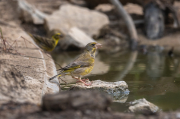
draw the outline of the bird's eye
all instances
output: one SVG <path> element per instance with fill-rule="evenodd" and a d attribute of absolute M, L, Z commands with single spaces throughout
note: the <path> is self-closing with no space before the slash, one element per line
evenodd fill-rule
<path fill-rule="evenodd" d="M 93 46 L 95 46 L 95 44 L 90 44 Z"/>

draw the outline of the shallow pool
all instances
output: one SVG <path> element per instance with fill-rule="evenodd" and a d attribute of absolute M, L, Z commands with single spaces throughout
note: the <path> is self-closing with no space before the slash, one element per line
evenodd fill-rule
<path fill-rule="evenodd" d="M 113 103 L 112 108 L 114 110 L 123 112 L 128 109 L 127 103 L 136 99 L 145 98 L 156 105 L 164 111 L 175 110 L 180 108 L 180 67 L 179 65 L 180 61 L 180 57 L 169 57 L 163 54 L 158 51 L 152 51 L 145 54 L 134 52 L 107 53 L 103 52 L 98 52 L 96 59 L 95 66 L 91 74 L 87 77 L 91 80 L 97 80 L 99 79 L 105 81 L 111 82 L 123 80 L 127 83 L 129 87 L 130 93 L 126 98 L 125 103 Z M 64 66 L 73 61 L 74 58 L 82 52 L 63 52 L 58 54 L 52 55 L 55 61 L 60 64 Z"/>

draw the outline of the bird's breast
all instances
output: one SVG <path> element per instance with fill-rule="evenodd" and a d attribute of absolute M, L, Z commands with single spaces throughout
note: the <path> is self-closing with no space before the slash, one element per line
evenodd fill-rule
<path fill-rule="evenodd" d="M 84 70 L 85 71 L 80 74 L 83 76 L 89 74 L 92 70 L 94 66 L 90 66 Z"/>

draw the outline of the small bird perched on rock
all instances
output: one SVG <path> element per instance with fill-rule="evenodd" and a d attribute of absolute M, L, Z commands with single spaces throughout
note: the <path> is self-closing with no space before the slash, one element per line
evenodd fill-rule
<path fill-rule="evenodd" d="M 101 44 L 96 42 L 90 42 L 92 43 L 88 43 L 85 47 L 85 49 L 83 53 L 79 56 L 71 63 L 63 68 L 59 69 L 60 71 L 60 73 L 56 75 L 49 79 L 50 80 L 55 79 L 53 78 L 58 77 L 66 75 L 71 75 L 72 77 L 73 78 L 78 80 L 86 85 L 90 85 L 92 84 L 88 84 L 83 80 L 88 80 L 86 79 L 81 79 L 81 77 L 86 75 L 90 73 L 92 70 L 94 66 L 95 57 L 95 53 L 97 49 L 101 47 Z"/>
<path fill-rule="evenodd" d="M 63 35 L 60 33 L 55 33 L 54 36 L 53 34 L 51 38 L 48 38 L 42 37 L 38 35 L 32 34 L 29 33 L 29 34 L 38 46 L 42 49 L 48 52 L 49 52 L 53 51 L 57 44 L 59 40 L 63 38 Z"/>

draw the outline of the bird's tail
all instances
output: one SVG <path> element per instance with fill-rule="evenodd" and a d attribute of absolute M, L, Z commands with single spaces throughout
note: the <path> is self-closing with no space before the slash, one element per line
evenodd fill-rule
<path fill-rule="evenodd" d="M 54 76 L 49 79 L 50 80 L 54 79 L 55 78 L 60 75 L 60 76 L 62 75 L 58 74 Z"/>
<path fill-rule="evenodd" d="M 57 77 L 62 76 L 63 70 L 61 69 L 57 69 L 62 71 L 58 74 L 50 78 L 49 80 L 51 80 Z"/>

